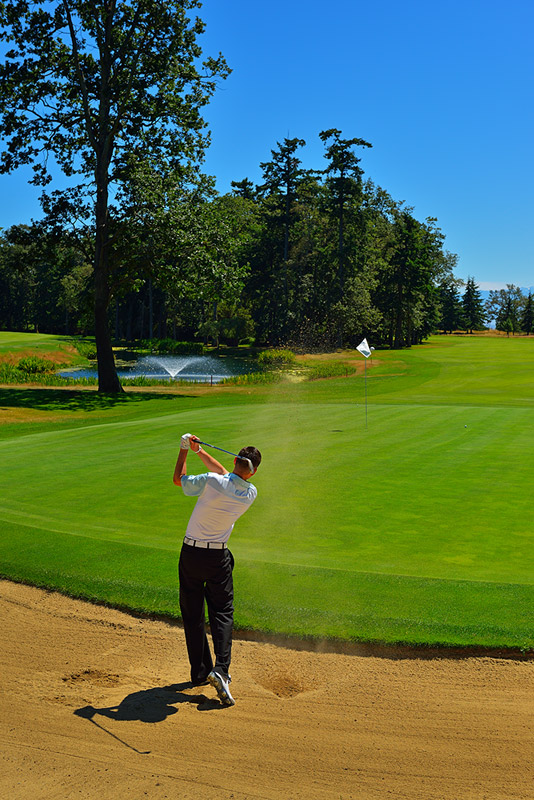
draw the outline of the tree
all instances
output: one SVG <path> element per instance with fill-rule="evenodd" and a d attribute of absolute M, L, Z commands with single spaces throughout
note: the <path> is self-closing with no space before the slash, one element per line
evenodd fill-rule
<path fill-rule="evenodd" d="M 29 230 L 28 226 L 17 226 L 0 235 L 0 329 L 25 331 L 31 329 L 35 330 L 34 312 L 35 278 L 35 273 L 29 253 L 29 247 L 26 241 Z"/>
<path fill-rule="evenodd" d="M 231 181 L 231 186 L 234 194 L 248 200 L 255 200 L 257 196 L 257 191 L 252 181 L 247 178 L 245 178 L 240 181 Z"/>
<path fill-rule="evenodd" d="M 372 148 L 371 143 L 359 138 L 345 139 L 341 138 L 341 131 L 333 128 L 319 132 L 319 136 L 326 147 L 325 157 L 329 162 L 324 172 L 327 177 L 327 187 L 330 197 L 330 205 L 337 220 L 338 230 L 338 245 L 337 250 L 339 299 L 343 299 L 345 284 L 345 228 L 346 204 L 361 199 L 363 170 L 358 166 L 360 161 L 353 151 L 355 146 Z"/>
<path fill-rule="evenodd" d="M 0 255 L 0 291 L 3 301 L 0 307 L 0 325 L 15 330 L 33 330 L 37 332 L 54 333 L 61 331 L 67 334 L 78 327 L 78 322 L 87 310 L 87 275 L 92 272 L 68 238 L 50 234 L 42 225 L 35 223 L 31 225 L 16 225 L 7 230 L 1 240 Z"/>
<path fill-rule="evenodd" d="M 488 317 L 495 319 L 496 330 L 505 331 L 508 336 L 510 332 L 514 333 L 520 330 L 520 313 L 524 302 L 524 298 L 520 288 L 511 284 L 507 284 L 506 289 L 496 290 L 491 290 L 486 305 L 486 310 Z"/>
<path fill-rule="evenodd" d="M 438 322 L 438 327 L 442 329 L 445 333 L 461 329 L 462 321 L 462 305 L 458 288 L 463 282 L 455 278 L 451 274 L 443 278 L 438 287 L 438 296 L 440 304 L 440 314 Z"/>
<path fill-rule="evenodd" d="M 200 5 L 196 0 L 62 0 L 28 2 L 24 0 L 6 0 L 0 7 L 0 40 L 12 46 L 0 67 L 0 135 L 6 140 L 0 170 L 7 173 L 24 164 L 33 164 L 34 183 L 45 186 L 51 179 L 47 161 L 52 157 L 68 177 L 81 176 L 83 181 L 68 190 L 45 197 L 49 212 L 81 216 L 80 225 L 89 223 L 93 228 L 94 309 L 100 392 L 122 391 L 115 369 L 109 324 L 109 310 L 112 293 L 110 254 L 113 247 L 113 219 L 121 213 L 115 189 L 128 182 L 133 163 L 148 162 L 161 171 L 179 175 L 184 182 L 195 180 L 192 166 L 201 160 L 208 138 L 200 112 L 215 90 L 217 78 L 229 74 L 222 55 L 200 62 L 201 52 L 197 39 L 205 27 L 198 18 L 191 20 L 187 13 Z"/>
<path fill-rule="evenodd" d="M 436 327 L 438 316 L 437 312 L 438 300 L 435 284 L 442 278 L 447 265 L 442 252 L 443 235 L 435 225 L 436 219 L 430 218 L 424 223 L 417 221 L 407 209 L 401 209 L 395 216 L 393 227 L 393 238 L 390 255 L 382 274 L 383 287 L 382 291 L 385 296 L 384 312 L 389 320 L 389 342 L 391 347 L 398 349 L 418 342 Z M 428 318 L 432 323 L 427 324 Z"/>
<path fill-rule="evenodd" d="M 529 293 L 524 303 L 521 315 L 520 324 L 520 329 L 528 335 L 534 331 L 534 304 L 531 290 Z"/>
<path fill-rule="evenodd" d="M 462 297 L 463 321 L 464 326 L 467 332 L 472 334 L 474 330 L 479 330 L 483 329 L 486 318 L 486 314 L 479 290 L 475 282 L 473 277 L 468 277 L 465 291 Z"/>
<path fill-rule="evenodd" d="M 307 144 L 304 140 L 296 138 L 291 139 L 285 138 L 283 143 L 277 142 L 278 150 L 271 150 L 272 157 L 271 161 L 259 164 L 263 171 L 263 184 L 260 188 L 260 192 L 269 194 L 274 201 L 275 211 L 274 217 L 275 223 L 281 222 L 283 230 L 283 248 L 282 257 L 284 310 L 286 319 L 289 305 L 289 263 L 290 234 L 293 218 L 293 204 L 297 197 L 298 185 L 304 173 L 301 167 L 301 161 L 295 154 L 297 150 Z"/>

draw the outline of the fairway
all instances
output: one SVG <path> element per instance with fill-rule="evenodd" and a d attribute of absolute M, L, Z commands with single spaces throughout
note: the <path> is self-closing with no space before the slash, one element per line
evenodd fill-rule
<path fill-rule="evenodd" d="M 19 355 L 21 351 L 30 351 L 33 353 L 38 353 L 42 351 L 49 353 L 58 350 L 69 349 L 73 352 L 72 341 L 72 337 L 67 337 L 58 335 L 17 332 L 0 331 L 0 356 L 7 353 L 12 353 Z"/>
<path fill-rule="evenodd" d="M 194 503 L 171 484 L 180 435 L 187 430 L 230 450 L 252 443 L 261 449 L 264 461 L 254 480 L 260 494 L 251 511 L 238 522 L 230 544 L 236 558 L 236 626 L 291 635 L 418 644 L 475 645 L 529 649 L 534 646 L 532 623 L 534 571 L 531 489 L 534 473 L 534 341 L 527 338 L 433 337 L 428 343 L 408 351 L 378 351 L 368 369 L 368 423 L 365 427 L 363 375 L 304 383 L 283 383 L 272 387 L 188 389 L 177 395 L 132 395 L 108 406 L 97 398 L 75 405 L 76 392 L 35 393 L 36 407 L 47 409 L 48 422 L 0 425 L 0 574 L 141 610 L 178 616 L 177 561 L 185 527 Z M 29 391 L 1 389 L 0 407 L 31 406 Z M 202 464 L 190 455 L 190 471 L 201 472 Z"/>

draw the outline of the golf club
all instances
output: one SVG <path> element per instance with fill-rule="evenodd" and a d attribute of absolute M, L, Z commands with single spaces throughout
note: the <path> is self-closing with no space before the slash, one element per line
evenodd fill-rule
<path fill-rule="evenodd" d="M 200 445 L 203 445 L 220 451 L 238 458 L 241 460 L 248 462 L 249 470 L 252 474 L 254 472 L 254 468 L 250 459 L 243 457 L 239 456 L 239 455 L 219 447 L 200 440 L 195 438 L 192 440 L 196 442 Z"/>

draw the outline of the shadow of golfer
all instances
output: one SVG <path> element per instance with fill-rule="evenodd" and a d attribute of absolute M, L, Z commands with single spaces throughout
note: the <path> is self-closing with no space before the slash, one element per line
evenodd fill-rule
<path fill-rule="evenodd" d="M 182 683 L 161 687 L 157 687 L 132 693 L 128 695 L 116 706 L 97 708 L 89 706 L 75 710 L 74 714 L 83 718 L 92 719 L 96 715 L 119 721 L 139 721 L 147 723 L 155 723 L 164 721 L 167 717 L 178 712 L 176 704 L 188 703 L 196 705 L 199 710 L 217 709 L 222 707 L 218 700 L 208 698 L 203 694 L 188 694 L 182 690 L 194 688 L 191 683 Z"/>
<path fill-rule="evenodd" d="M 203 694 L 188 694 L 182 690 L 196 688 L 188 682 L 134 692 L 128 695 L 116 706 L 97 708 L 90 705 L 77 709 L 73 713 L 77 716 L 88 720 L 112 737 L 139 754 L 147 754 L 151 751 L 141 751 L 132 746 L 101 725 L 94 717 L 98 716 L 118 721 L 140 721 L 146 723 L 155 723 L 164 721 L 167 717 L 177 713 L 176 704 L 189 703 L 196 705 L 199 711 L 214 710 L 225 708 L 217 699 L 208 698 Z"/>

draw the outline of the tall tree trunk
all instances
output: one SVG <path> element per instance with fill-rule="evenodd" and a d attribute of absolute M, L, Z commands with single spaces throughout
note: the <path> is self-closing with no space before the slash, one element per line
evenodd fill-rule
<path fill-rule="evenodd" d="M 218 303 L 216 299 L 213 303 L 213 322 L 217 324 L 218 318 Z M 218 325 L 215 329 L 215 343 L 218 352 L 220 345 Z"/>
<path fill-rule="evenodd" d="M 132 327 L 133 305 L 133 300 L 131 295 L 128 300 L 127 312 L 126 333 L 126 338 L 128 342 L 132 342 Z"/>
<path fill-rule="evenodd" d="M 98 391 L 102 393 L 117 393 L 124 392 L 118 378 L 115 364 L 109 322 L 109 313 L 110 293 L 108 269 L 107 236 L 108 199 L 107 180 L 104 169 L 99 169 L 97 174 L 96 230 L 94 275 L 95 287 L 94 303 L 95 319 L 95 336 L 97 352 L 98 372 Z"/>
<path fill-rule="evenodd" d="M 148 284 L 149 306 L 149 339 L 152 340 L 153 338 L 153 291 L 152 282 L 149 277 Z"/>
<path fill-rule="evenodd" d="M 116 341 L 120 339 L 120 318 L 119 314 L 120 314 L 119 302 L 118 298 L 115 298 L 115 329 L 114 336 Z"/>
<path fill-rule="evenodd" d="M 389 324 L 388 335 L 388 342 L 390 349 L 394 349 L 394 327 L 393 320 L 390 320 Z"/>
<path fill-rule="evenodd" d="M 139 302 L 140 306 L 138 324 L 138 329 L 139 333 L 138 338 L 143 339 L 145 338 L 144 334 L 145 330 L 145 303 L 143 298 L 140 294 Z"/>
<path fill-rule="evenodd" d="M 98 370 L 98 391 L 104 393 L 119 393 L 123 390 L 117 375 L 113 352 L 108 313 L 109 305 L 109 290 L 105 278 L 99 274 L 95 274 L 95 336 L 97 352 Z"/>
<path fill-rule="evenodd" d="M 289 238 L 290 220 L 290 186 L 288 182 L 286 189 L 285 219 L 284 240 L 284 290 L 285 306 L 286 316 L 289 306 L 288 277 Z"/>
<path fill-rule="evenodd" d="M 395 320 L 394 349 L 402 349 L 403 345 L 403 336 L 402 332 L 403 324 L 403 287 L 400 282 L 397 287 L 397 294 L 395 314 Z"/>
<path fill-rule="evenodd" d="M 344 235 L 343 202 L 343 198 L 340 205 L 340 210 L 338 234 L 338 272 L 339 294 L 340 300 L 344 300 L 344 280 L 345 282 L 344 273 Z"/>
<path fill-rule="evenodd" d="M 344 299 L 344 284 L 345 282 L 344 269 L 344 199 L 343 184 L 342 183 L 339 204 L 339 215 L 338 238 L 338 281 L 339 299 L 342 303 Z M 343 334 L 341 322 L 338 320 L 337 331 L 337 344 L 338 348 L 343 347 Z M 343 171 L 341 174 L 343 179 Z"/>

